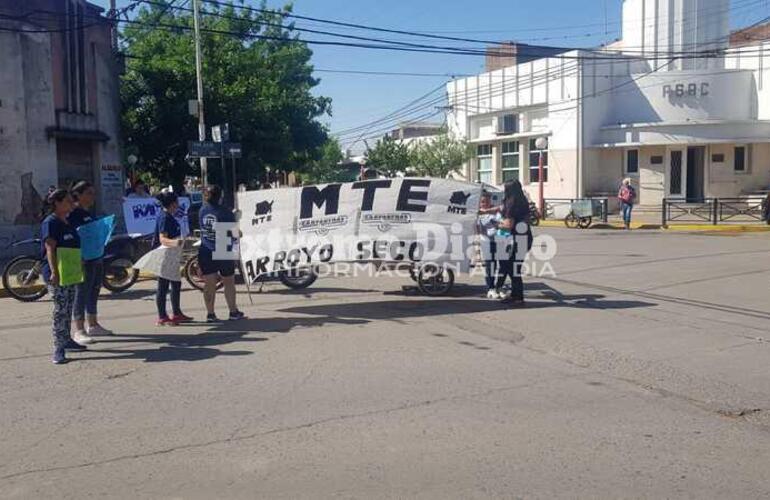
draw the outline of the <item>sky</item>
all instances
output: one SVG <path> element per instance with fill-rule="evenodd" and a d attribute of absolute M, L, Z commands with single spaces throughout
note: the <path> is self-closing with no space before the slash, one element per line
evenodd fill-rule
<path fill-rule="evenodd" d="M 427 32 L 451 36 L 489 40 L 514 40 L 526 43 L 556 46 L 591 47 L 620 37 L 621 0 L 462 0 L 294 0 L 294 13 L 307 16 L 409 31 Z M 362 125 L 382 117 L 414 99 L 429 92 L 448 80 L 446 76 L 427 77 L 368 75 L 317 72 L 321 82 L 315 93 L 332 98 L 332 116 L 321 118 L 333 133 Z M 483 56 L 424 54 L 322 46 L 312 46 L 314 53 L 312 62 L 316 69 L 328 70 L 427 73 L 462 75 L 482 72 L 484 67 Z M 422 43 L 448 44 L 465 47 L 483 47 L 465 42 L 433 41 L 394 34 L 366 32 L 297 20 L 297 26 L 352 34 Z M 733 27 L 746 25 L 769 14 L 770 3 L 752 2 L 747 7 L 734 9 L 730 14 Z M 359 134 L 342 137 L 344 147 L 359 138 Z M 284 2 L 268 0 L 269 7 L 280 7 Z M 303 34 L 304 38 L 329 39 L 318 35 Z M 106 7 L 109 0 L 89 0 Z M 118 8 L 127 4 L 129 0 L 118 0 Z M 733 4 L 746 4 L 748 0 L 733 0 Z M 246 0 L 257 7 L 260 0 Z M 361 149 L 364 145 L 359 140 L 354 149 Z"/>

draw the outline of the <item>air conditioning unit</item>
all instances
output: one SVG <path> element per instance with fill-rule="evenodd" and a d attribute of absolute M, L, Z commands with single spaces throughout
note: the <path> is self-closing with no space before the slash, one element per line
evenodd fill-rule
<path fill-rule="evenodd" d="M 515 114 L 506 114 L 508 115 L 497 116 L 497 127 L 496 131 L 497 135 L 510 135 L 518 133 L 518 128 L 519 116 Z"/>

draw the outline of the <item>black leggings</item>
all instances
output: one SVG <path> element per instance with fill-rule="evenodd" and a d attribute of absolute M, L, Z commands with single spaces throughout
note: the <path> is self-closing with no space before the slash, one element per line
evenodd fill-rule
<path fill-rule="evenodd" d="M 522 276 L 521 274 L 523 262 L 514 260 L 501 260 L 499 263 L 499 267 L 496 288 L 500 288 L 505 284 L 506 277 L 510 276 L 511 280 L 511 300 L 520 301 L 524 300 L 524 292 Z"/>
<path fill-rule="evenodd" d="M 162 278 L 158 278 L 156 298 L 156 304 L 159 317 L 163 318 L 167 317 L 166 304 L 166 299 L 170 286 L 171 290 L 171 300 L 173 312 L 174 315 L 182 315 L 180 305 L 181 285 L 181 281 L 172 281 Z"/>

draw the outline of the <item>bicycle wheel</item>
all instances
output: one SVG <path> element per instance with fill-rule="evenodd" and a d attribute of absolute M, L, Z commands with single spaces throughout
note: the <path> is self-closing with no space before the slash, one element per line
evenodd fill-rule
<path fill-rule="evenodd" d="M 585 229 L 589 228 L 592 222 L 592 217 L 582 217 L 578 219 L 577 226 L 581 229 Z"/>
<path fill-rule="evenodd" d="M 13 259 L 6 266 L 2 276 L 3 286 L 13 298 L 22 302 L 31 302 L 36 301 L 46 295 L 47 291 L 42 275 L 41 268 L 41 262 L 38 258 L 31 256 L 21 256 Z"/>
<path fill-rule="evenodd" d="M 578 225 L 578 219 L 573 212 L 571 212 L 565 217 L 564 222 L 567 228 L 576 228 Z"/>
<path fill-rule="evenodd" d="M 420 291 L 424 294 L 430 296 L 439 296 L 444 295 L 450 291 L 453 286 L 455 278 L 454 273 L 451 268 L 446 268 L 442 266 L 434 264 L 426 264 L 421 267 L 418 273 L 418 277 L 417 284 Z"/>

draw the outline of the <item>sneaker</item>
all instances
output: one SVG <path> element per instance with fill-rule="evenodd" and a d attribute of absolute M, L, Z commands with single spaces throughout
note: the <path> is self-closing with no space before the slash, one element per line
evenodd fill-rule
<path fill-rule="evenodd" d="M 176 326 L 177 324 L 176 322 L 171 319 L 167 317 L 162 317 L 157 320 L 156 325 L 157 326 Z"/>
<path fill-rule="evenodd" d="M 110 336 L 114 335 L 114 332 L 101 326 L 97 324 L 97 325 L 88 328 L 88 335 L 91 337 L 106 336 Z"/>
<path fill-rule="evenodd" d="M 71 336 L 72 340 L 74 340 L 77 344 L 84 345 L 90 344 L 94 342 L 93 338 L 86 334 L 85 330 L 79 330 L 74 332 Z"/>
<path fill-rule="evenodd" d="M 62 346 L 61 348 L 56 348 L 53 355 L 52 360 L 53 364 L 59 365 L 67 363 L 68 359 L 66 357 L 65 350 Z"/>
<path fill-rule="evenodd" d="M 208 323 L 216 323 L 220 321 L 214 312 L 213 314 L 207 314 L 206 321 Z"/>
<path fill-rule="evenodd" d="M 88 349 L 87 346 L 81 344 L 77 342 L 72 339 L 70 339 L 65 343 L 64 348 L 65 350 L 70 351 L 84 351 Z"/>
<path fill-rule="evenodd" d="M 172 322 L 179 323 L 190 322 L 194 321 L 194 318 L 188 316 L 183 314 L 175 314 L 171 319 Z"/>
<path fill-rule="evenodd" d="M 493 289 L 489 289 L 486 295 L 486 297 L 489 299 L 498 299 L 499 297 L 499 295 L 497 291 Z"/>
<path fill-rule="evenodd" d="M 242 312 L 238 310 L 229 313 L 229 320 L 240 320 L 245 318 L 245 314 Z"/>

